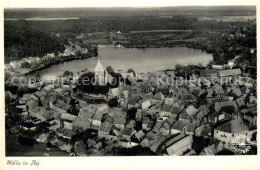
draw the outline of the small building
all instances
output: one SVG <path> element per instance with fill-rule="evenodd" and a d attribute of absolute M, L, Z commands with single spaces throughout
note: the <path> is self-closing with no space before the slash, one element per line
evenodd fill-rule
<path fill-rule="evenodd" d="M 224 70 L 218 71 L 218 76 L 219 78 L 226 77 L 230 77 L 234 75 L 241 75 L 242 73 L 240 69 L 231 69 L 229 70 Z"/>
<path fill-rule="evenodd" d="M 122 118 L 116 118 L 114 123 L 116 128 L 117 128 L 121 130 L 123 130 L 125 126 L 126 120 Z"/>
<path fill-rule="evenodd" d="M 132 128 L 125 128 L 122 132 L 122 136 L 125 140 L 130 141 L 131 141 L 131 136 L 136 133 L 136 130 Z"/>
<path fill-rule="evenodd" d="M 164 104 L 161 111 L 159 115 L 162 117 L 168 117 L 172 115 L 171 113 L 173 106 L 173 105 Z"/>
<path fill-rule="evenodd" d="M 146 130 L 147 128 L 148 122 L 151 120 L 147 117 L 144 117 L 142 121 L 142 129 Z"/>
<path fill-rule="evenodd" d="M 100 126 L 101 125 L 101 121 L 103 114 L 95 113 L 93 116 L 92 120 L 92 124 L 95 126 Z"/>
<path fill-rule="evenodd" d="M 73 131 L 78 132 L 83 132 L 87 130 L 88 129 L 90 129 L 91 125 L 91 123 L 89 122 L 90 121 L 82 117 L 77 117 L 73 124 Z"/>
<path fill-rule="evenodd" d="M 65 114 L 67 113 L 63 114 L 62 113 L 60 120 L 60 127 L 68 130 L 73 130 L 73 123 L 76 119 L 76 116 L 69 114 Z"/>
<path fill-rule="evenodd" d="M 174 143 L 172 143 L 168 148 L 167 146 L 166 151 L 167 155 L 173 156 L 174 155 L 178 156 L 182 155 L 186 152 L 190 151 L 192 146 L 193 139 L 192 135 L 190 135 L 185 137 L 181 139 L 180 139 Z"/>
<path fill-rule="evenodd" d="M 223 65 L 212 65 L 212 69 L 221 70 L 225 69 L 225 66 Z"/>
<path fill-rule="evenodd" d="M 112 128 L 112 124 L 109 123 L 109 122 L 105 122 L 101 124 L 98 130 L 98 137 L 101 138 L 107 138 L 109 135 Z"/>

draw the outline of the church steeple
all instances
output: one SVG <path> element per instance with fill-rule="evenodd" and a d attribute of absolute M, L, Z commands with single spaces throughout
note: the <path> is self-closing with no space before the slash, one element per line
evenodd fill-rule
<path fill-rule="evenodd" d="M 98 61 L 94 71 L 95 73 L 95 83 L 101 85 L 106 85 L 107 83 L 107 77 L 108 75 L 106 69 L 104 69 L 101 63 L 100 59 L 98 59 Z"/>
<path fill-rule="evenodd" d="M 98 61 L 94 71 L 96 72 L 105 71 L 100 61 L 100 59 L 98 59 Z"/>

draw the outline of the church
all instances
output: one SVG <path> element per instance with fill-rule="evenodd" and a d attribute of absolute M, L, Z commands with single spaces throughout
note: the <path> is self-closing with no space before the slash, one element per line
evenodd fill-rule
<path fill-rule="evenodd" d="M 101 63 L 99 58 L 98 61 L 94 71 L 95 75 L 95 84 L 100 85 L 107 85 L 108 82 L 110 82 L 111 76 L 112 75 L 108 74 L 107 70 L 103 68 L 103 67 Z"/>

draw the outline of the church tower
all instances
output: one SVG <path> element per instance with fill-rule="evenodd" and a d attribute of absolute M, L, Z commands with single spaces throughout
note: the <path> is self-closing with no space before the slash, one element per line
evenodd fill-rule
<path fill-rule="evenodd" d="M 99 59 L 98 58 L 98 62 L 96 66 L 94 71 L 95 75 L 95 84 L 102 85 L 106 85 L 107 83 L 107 78 L 108 74 L 106 70 L 107 69 L 104 69 Z"/>

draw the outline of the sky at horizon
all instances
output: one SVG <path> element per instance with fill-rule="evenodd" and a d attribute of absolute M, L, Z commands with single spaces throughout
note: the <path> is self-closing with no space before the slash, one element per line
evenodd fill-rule
<path fill-rule="evenodd" d="M 62 8 L 93 7 L 161 7 L 188 6 L 228 6 L 237 5 L 241 6 L 246 5 L 257 5 L 259 1 L 255 0 L 201 0 L 5 0 L 2 4 L 4 8 Z"/>

